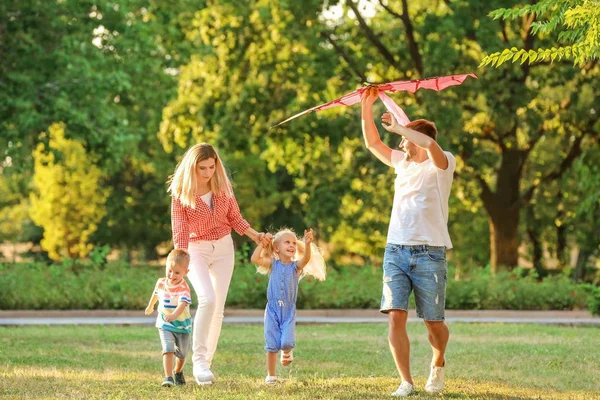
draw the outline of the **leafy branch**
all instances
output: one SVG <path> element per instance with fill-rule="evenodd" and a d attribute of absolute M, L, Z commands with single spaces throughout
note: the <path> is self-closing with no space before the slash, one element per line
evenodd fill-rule
<path fill-rule="evenodd" d="M 532 35 L 548 35 L 558 31 L 558 41 L 570 43 L 562 46 L 533 50 L 519 49 L 515 47 L 491 54 L 483 58 L 479 67 L 490 65 L 497 67 L 506 62 L 516 62 L 532 64 L 536 62 L 566 59 L 571 60 L 580 66 L 599 57 L 600 51 L 600 0 L 543 0 L 535 4 L 526 5 L 509 9 L 502 8 L 493 11 L 488 15 L 494 19 L 511 20 L 533 16 L 537 19 L 532 24 Z"/>

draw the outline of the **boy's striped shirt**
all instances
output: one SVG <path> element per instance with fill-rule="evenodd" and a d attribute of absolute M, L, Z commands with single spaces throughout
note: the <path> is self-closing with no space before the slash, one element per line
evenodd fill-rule
<path fill-rule="evenodd" d="M 191 296 L 189 287 L 185 279 L 175 286 L 171 286 L 167 284 L 167 277 L 158 279 L 155 287 L 154 294 L 158 296 L 159 301 L 158 312 L 156 323 L 156 327 L 175 332 L 186 333 L 191 333 L 192 329 L 192 318 L 190 312 Z M 170 322 L 165 321 L 165 316 L 173 312 L 181 302 L 187 303 L 186 307 L 177 319 Z"/>

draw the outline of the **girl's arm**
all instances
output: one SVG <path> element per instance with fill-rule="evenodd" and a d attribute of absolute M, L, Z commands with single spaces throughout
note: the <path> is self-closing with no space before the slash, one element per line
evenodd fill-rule
<path fill-rule="evenodd" d="M 313 240 L 313 233 L 312 229 L 308 230 L 305 230 L 304 241 L 305 245 L 305 249 L 303 257 L 297 262 L 297 268 L 299 274 L 306 265 L 307 265 L 311 258 L 311 244 Z"/>
<path fill-rule="evenodd" d="M 256 248 L 253 253 L 251 257 L 251 262 L 257 265 L 265 268 L 269 268 L 271 264 L 272 260 L 268 257 L 264 256 L 263 255 L 264 246 L 262 241 L 261 241 Z"/>
<path fill-rule="evenodd" d="M 165 318 L 164 318 L 166 322 L 170 322 L 177 319 L 189 304 L 187 302 L 181 301 L 180 301 L 176 309 L 171 313 L 165 316 Z"/>

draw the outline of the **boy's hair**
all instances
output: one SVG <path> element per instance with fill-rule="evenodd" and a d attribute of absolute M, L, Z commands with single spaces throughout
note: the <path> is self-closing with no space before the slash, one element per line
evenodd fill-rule
<path fill-rule="evenodd" d="M 419 119 L 414 121 L 413 121 L 406 125 L 406 128 L 409 128 L 424 134 L 433 139 L 437 141 L 437 136 L 438 132 L 436 126 L 433 122 L 423 119 Z"/>
<path fill-rule="evenodd" d="M 186 250 L 182 249 L 174 249 L 168 254 L 166 263 L 173 266 L 178 265 L 184 266 L 187 268 L 189 265 L 190 259 L 190 255 Z"/>

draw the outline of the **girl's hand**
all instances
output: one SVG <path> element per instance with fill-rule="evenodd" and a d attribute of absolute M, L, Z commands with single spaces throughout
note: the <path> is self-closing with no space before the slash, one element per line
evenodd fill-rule
<path fill-rule="evenodd" d="M 263 246 L 263 247 L 267 247 L 272 241 L 273 235 L 269 233 L 266 233 L 262 239 L 260 244 L 264 245 Z"/>
<path fill-rule="evenodd" d="M 387 131 L 396 133 L 395 132 L 397 127 L 398 129 L 399 125 L 392 114 L 390 113 L 384 113 L 381 118 L 382 118 L 382 125 Z"/>
<path fill-rule="evenodd" d="M 371 105 L 376 101 L 379 96 L 379 90 L 375 87 L 370 86 L 366 88 L 361 95 L 361 101 L 363 105 Z"/>
<path fill-rule="evenodd" d="M 145 310 L 145 315 L 151 315 L 154 311 L 154 306 L 148 306 Z"/>
<path fill-rule="evenodd" d="M 309 230 L 305 230 L 304 235 L 304 240 L 305 244 L 310 244 L 313 240 L 313 233 L 312 229 L 307 229 Z"/>

